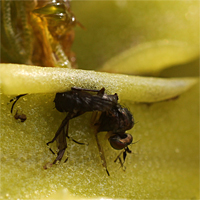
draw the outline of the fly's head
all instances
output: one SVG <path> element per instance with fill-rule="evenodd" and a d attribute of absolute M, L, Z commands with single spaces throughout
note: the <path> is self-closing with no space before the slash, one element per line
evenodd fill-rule
<path fill-rule="evenodd" d="M 118 133 L 116 134 L 115 134 L 110 137 L 109 137 L 108 141 L 109 139 L 110 144 L 112 147 L 113 148 L 117 150 L 121 150 L 126 148 L 127 147 L 131 144 L 133 139 L 132 135 L 124 133 Z"/>
<path fill-rule="evenodd" d="M 114 162 L 116 162 L 118 160 L 121 165 L 121 166 L 125 172 L 125 169 L 124 164 L 126 159 L 127 153 L 132 153 L 132 152 L 128 147 L 128 145 L 132 144 L 133 139 L 132 135 L 124 133 L 116 133 L 118 134 L 114 134 L 108 139 L 110 143 L 111 147 L 117 150 L 122 150 L 115 160 Z M 123 161 L 122 161 L 121 157 L 120 157 L 123 152 Z"/>

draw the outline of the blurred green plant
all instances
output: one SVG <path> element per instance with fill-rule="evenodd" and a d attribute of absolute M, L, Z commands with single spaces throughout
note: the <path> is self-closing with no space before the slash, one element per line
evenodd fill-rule
<path fill-rule="evenodd" d="M 121 73 L 125 73 L 141 75 L 158 75 L 160 71 L 165 68 L 179 65 L 185 63 L 190 63 L 194 59 L 199 57 L 199 2 L 197 1 L 136 1 L 120 1 L 119 0 L 106 2 L 100 1 L 72 1 L 72 7 L 77 17 L 86 28 L 86 32 L 76 28 L 76 39 L 74 43 L 73 48 L 77 55 L 77 59 L 80 66 L 85 69 L 100 69 L 106 71 L 111 71 Z M 111 61 L 115 60 L 115 65 L 111 66 Z M 116 64 L 121 66 L 122 69 L 116 68 Z M 197 69 L 195 74 L 199 75 Z M 193 70 L 192 65 L 189 69 Z M 105 66 L 109 65 L 109 69 Z M 79 47 L 84 47 L 84 49 Z"/>
<path fill-rule="evenodd" d="M 75 16 L 71 13 L 69 3 L 66 1 L 34 1 L 35 0 L 27 1 L 23 1 L 1 0 L 1 62 L 8 62 L 24 64 L 34 64 L 40 66 L 45 66 L 54 67 L 54 66 L 71 68 L 71 65 L 75 67 L 75 55 L 70 49 L 74 39 L 74 33 L 73 28 L 77 23 Z"/>

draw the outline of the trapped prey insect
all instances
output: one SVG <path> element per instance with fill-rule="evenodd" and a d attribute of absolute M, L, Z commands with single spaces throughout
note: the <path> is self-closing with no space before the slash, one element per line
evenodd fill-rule
<path fill-rule="evenodd" d="M 60 112 L 67 112 L 67 115 L 62 122 L 55 135 L 53 139 L 46 144 L 48 145 L 56 141 L 58 150 L 56 159 L 52 162 L 55 164 L 61 161 L 67 147 L 67 138 L 70 138 L 68 134 L 70 120 L 79 116 L 87 112 L 93 112 L 92 117 L 92 122 L 91 122 L 95 129 L 95 137 L 102 162 L 103 167 L 105 168 L 108 175 L 109 173 L 107 167 L 106 161 L 103 150 L 98 138 L 98 133 L 103 132 L 107 132 L 108 136 L 109 136 L 108 140 L 110 143 L 111 147 L 117 150 L 122 150 L 115 160 L 120 162 L 122 167 L 123 167 L 122 159 L 120 157 L 123 152 L 124 163 L 128 152 L 131 153 L 131 151 L 128 147 L 133 141 L 132 135 L 126 133 L 127 130 L 131 129 L 134 125 L 134 120 L 132 115 L 130 111 L 126 108 L 121 106 L 118 102 L 118 94 L 109 95 L 105 93 L 105 87 L 99 90 L 95 90 L 73 87 L 69 91 L 61 93 L 56 93 L 55 100 L 54 98 L 55 108 Z M 15 98 L 14 105 L 20 97 L 25 95 L 20 95 Z M 85 144 L 75 141 L 77 140 L 71 139 L 75 142 L 79 144 Z M 51 152 L 55 154 L 54 152 L 50 148 Z M 13 110 L 13 104 L 11 111 Z M 49 167 L 43 167 L 46 169 Z"/>
<path fill-rule="evenodd" d="M 71 88 L 71 90 L 63 93 L 57 93 L 54 100 L 56 109 L 61 112 L 69 112 L 65 118 L 62 122 L 53 139 L 46 144 L 48 145 L 56 140 L 59 140 L 58 145 L 58 149 L 59 151 L 55 160 L 54 163 L 61 160 L 64 154 L 65 150 L 67 146 L 66 140 L 64 140 L 63 134 L 68 137 L 68 132 L 69 120 L 79 116 L 87 112 L 93 112 L 92 124 L 95 128 L 95 136 L 96 140 L 103 166 L 106 170 L 107 174 L 109 175 L 107 168 L 106 160 L 101 146 L 98 137 L 99 132 L 107 131 L 110 136 L 108 140 L 113 148 L 119 150 L 125 149 L 124 150 L 129 153 L 132 152 L 128 149 L 128 145 L 132 143 L 132 137 L 130 134 L 126 134 L 125 131 L 130 129 L 134 126 L 134 121 L 132 115 L 128 109 L 121 106 L 118 102 L 118 96 L 116 93 L 113 95 L 109 95 L 105 94 L 105 87 L 100 90 L 94 90 L 79 88 Z M 125 161 L 126 156 L 124 156 Z"/>
<path fill-rule="evenodd" d="M 18 111 L 19 110 L 17 110 L 14 116 L 14 117 L 16 120 L 20 119 L 22 123 L 23 122 L 27 119 L 27 118 L 25 114 L 19 114 Z M 12 115 L 13 111 L 14 106 L 19 99 L 23 96 L 28 95 L 26 94 L 22 94 L 20 95 L 19 95 L 9 101 L 12 102 L 13 102 L 11 109 L 11 113 Z"/>

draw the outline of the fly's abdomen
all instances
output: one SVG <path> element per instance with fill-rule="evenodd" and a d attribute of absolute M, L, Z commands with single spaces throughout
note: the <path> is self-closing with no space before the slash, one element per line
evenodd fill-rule
<path fill-rule="evenodd" d="M 57 93 L 54 100 L 56 109 L 60 112 L 68 112 L 73 111 L 74 107 L 76 107 L 76 103 L 77 104 L 75 100 L 74 101 L 73 93 L 72 95 L 70 90 L 69 92 L 61 93 Z"/>

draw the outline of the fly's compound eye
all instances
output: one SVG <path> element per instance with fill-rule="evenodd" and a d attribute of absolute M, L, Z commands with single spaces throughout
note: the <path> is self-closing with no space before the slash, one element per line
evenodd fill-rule
<path fill-rule="evenodd" d="M 132 137 L 133 136 L 129 134 L 125 134 L 119 135 L 117 134 L 112 136 L 108 139 L 110 143 L 110 144 L 114 149 L 119 150 L 120 150 L 126 147 L 130 144 L 131 144 L 133 139 Z"/>

